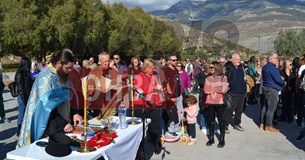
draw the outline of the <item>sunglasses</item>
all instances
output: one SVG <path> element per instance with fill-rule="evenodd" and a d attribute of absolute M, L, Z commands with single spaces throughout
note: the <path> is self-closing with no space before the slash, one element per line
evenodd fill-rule
<path fill-rule="evenodd" d="M 175 62 L 177 61 L 177 59 L 173 59 L 170 61 Z"/>
<path fill-rule="evenodd" d="M 209 67 L 209 69 L 214 69 L 216 67 Z"/>
<path fill-rule="evenodd" d="M 114 58 L 115 60 L 119 60 L 119 58 Z"/>

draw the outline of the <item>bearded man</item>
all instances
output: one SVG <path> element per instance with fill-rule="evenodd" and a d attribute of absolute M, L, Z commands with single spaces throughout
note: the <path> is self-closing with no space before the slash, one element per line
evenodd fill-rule
<path fill-rule="evenodd" d="M 68 73 L 73 70 L 73 65 L 75 60 L 74 56 L 71 50 L 67 49 L 64 49 L 52 57 L 51 62 L 39 75 L 35 81 L 32 88 L 26 109 L 21 129 L 19 138 L 17 144 L 17 148 L 23 147 L 36 141 L 46 136 L 51 135 L 55 133 L 65 133 L 73 131 L 73 128 L 71 124 L 70 113 L 69 95 L 68 82 Z M 77 122 L 82 123 L 82 117 L 79 115 L 74 115 L 73 118 L 74 124 L 77 124 Z"/>

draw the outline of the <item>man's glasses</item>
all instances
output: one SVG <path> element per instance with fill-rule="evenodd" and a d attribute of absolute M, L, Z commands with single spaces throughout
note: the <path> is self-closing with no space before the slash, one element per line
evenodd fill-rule
<path fill-rule="evenodd" d="M 173 59 L 170 61 L 175 62 L 177 61 L 177 59 Z"/>
<path fill-rule="evenodd" d="M 115 60 L 119 60 L 119 58 L 114 58 Z"/>
<path fill-rule="evenodd" d="M 209 69 L 214 69 L 216 67 L 209 67 Z"/>

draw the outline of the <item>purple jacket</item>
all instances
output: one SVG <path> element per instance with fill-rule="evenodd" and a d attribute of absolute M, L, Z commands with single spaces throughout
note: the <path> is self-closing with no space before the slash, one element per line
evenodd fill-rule
<path fill-rule="evenodd" d="M 181 81 L 181 88 L 180 86 L 181 90 L 181 93 L 183 93 L 185 88 L 191 88 L 191 84 L 190 79 L 187 73 L 188 72 L 183 71 L 182 73 L 179 73 Z"/>

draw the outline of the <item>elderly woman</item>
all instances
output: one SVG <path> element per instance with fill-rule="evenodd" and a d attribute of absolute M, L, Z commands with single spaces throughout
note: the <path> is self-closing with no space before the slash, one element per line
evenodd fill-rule
<path fill-rule="evenodd" d="M 150 98 L 151 95 L 156 92 L 161 92 L 161 88 L 160 83 L 155 71 L 156 67 L 155 65 L 155 61 L 151 59 L 146 59 L 143 64 L 142 69 L 140 73 L 136 75 L 136 77 L 134 81 L 134 86 L 139 89 L 143 91 L 143 95 L 147 98 L 149 102 L 144 101 L 141 99 L 135 99 L 134 103 L 136 108 L 144 107 L 144 114 L 146 117 L 151 119 L 151 123 L 149 125 L 149 130 L 151 141 L 154 146 L 155 153 L 158 154 L 161 152 L 162 144 L 161 146 L 160 138 L 161 134 L 159 129 L 160 111 L 159 107 L 162 105 L 160 102 Z M 142 114 L 142 109 L 137 109 L 134 116 L 138 116 L 142 117 L 143 113 Z"/>

